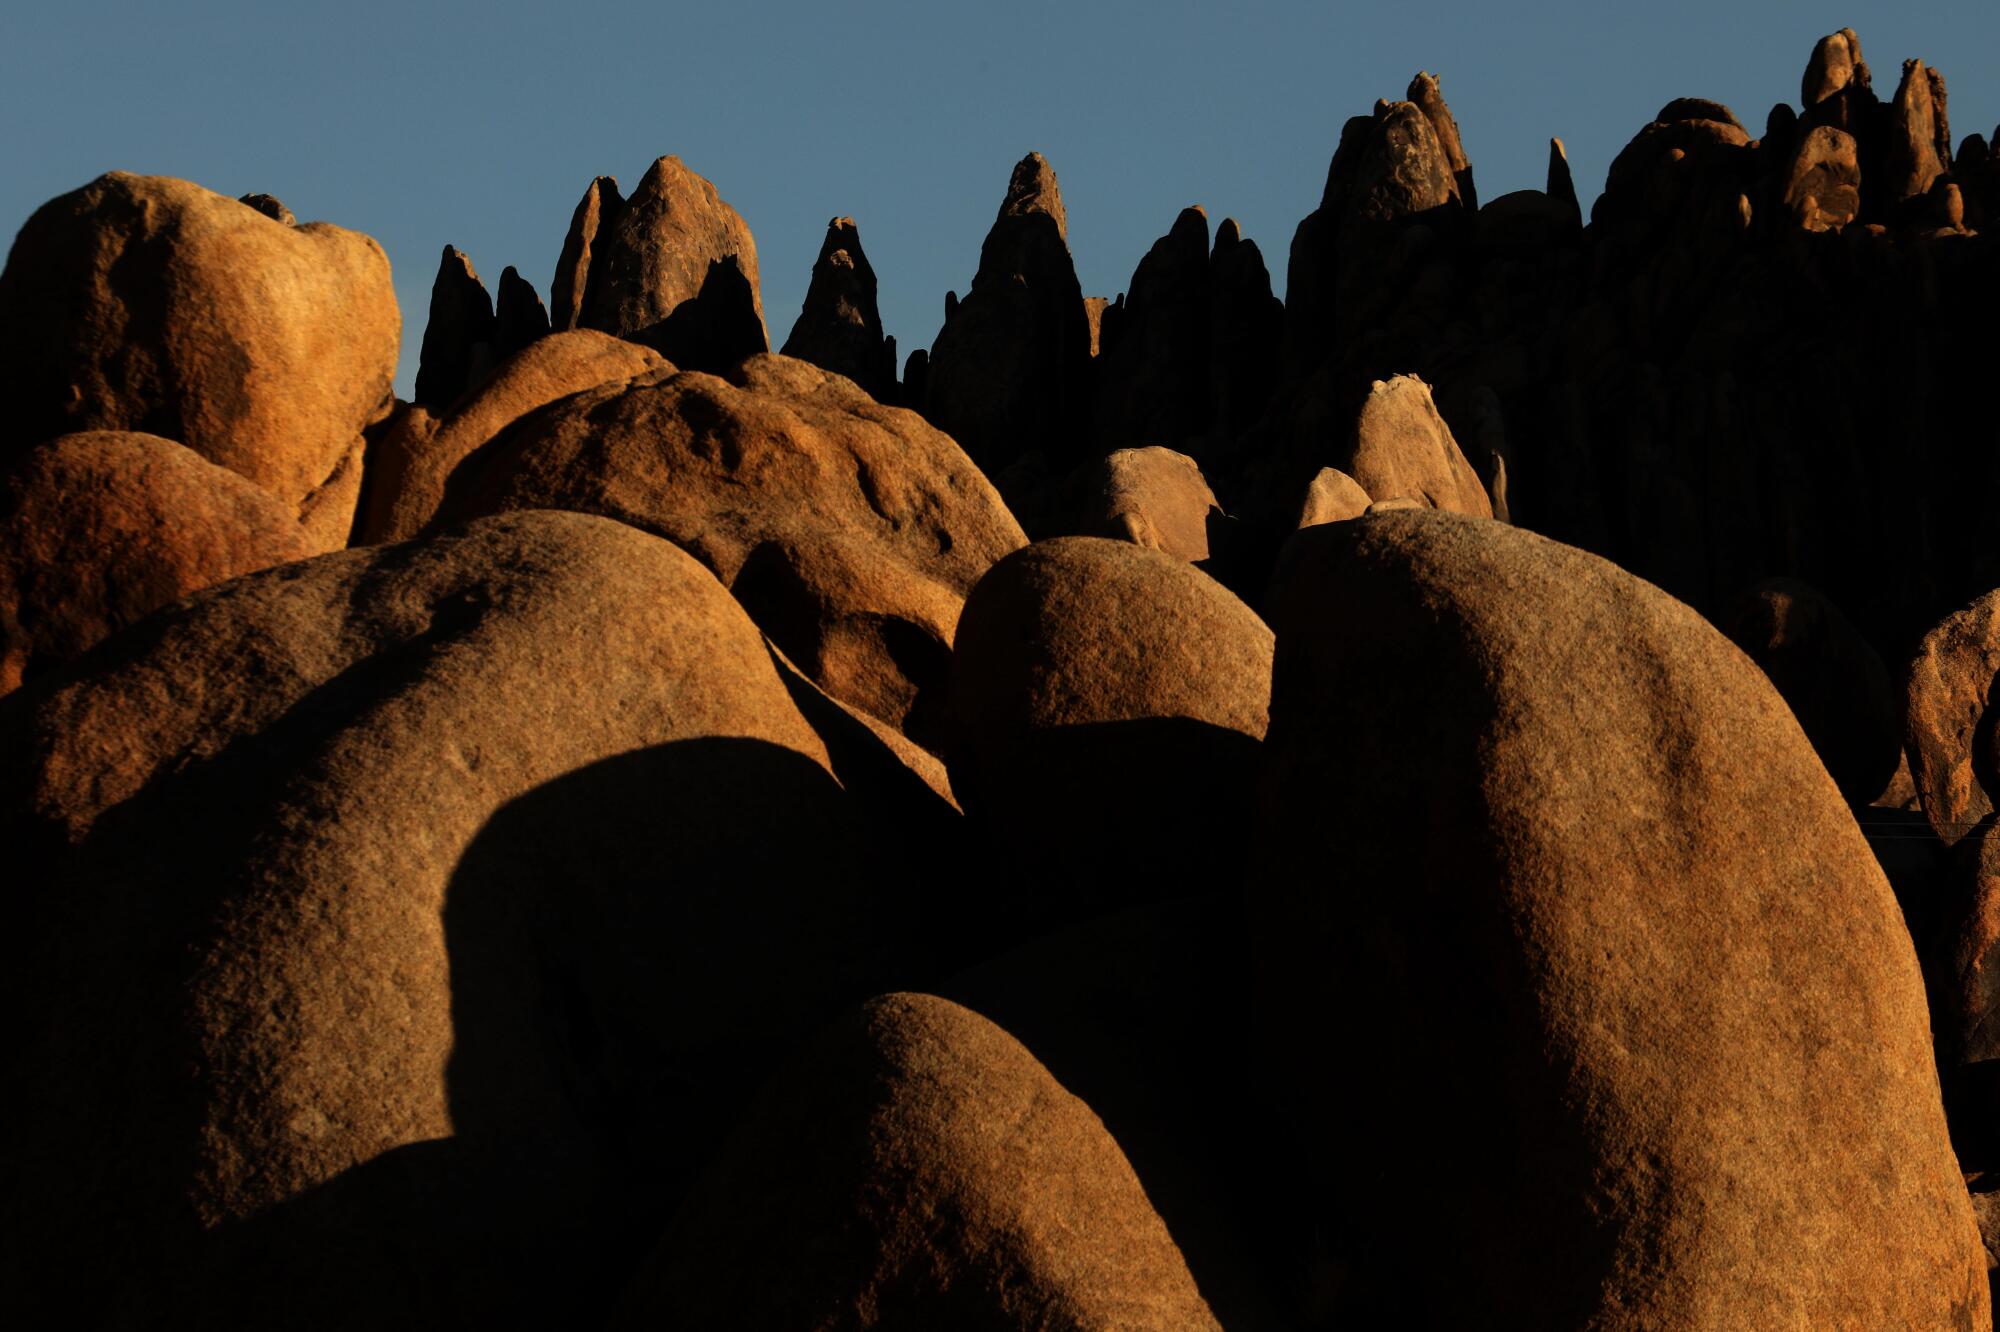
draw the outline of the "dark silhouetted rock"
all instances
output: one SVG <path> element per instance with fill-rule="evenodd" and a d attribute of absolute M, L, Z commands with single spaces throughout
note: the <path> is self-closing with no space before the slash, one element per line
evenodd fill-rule
<path fill-rule="evenodd" d="M 1551 138 L 1545 189 L 1546 194 L 1553 200 L 1574 212 L 1580 223 L 1581 211 L 1566 153 L 1565 146 L 1560 138 Z"/>
<path fill-rule="evenodd" d="M 593 180 L 573 213 L 550 288 L 550 317 L 552 330 L 559 332 L 577 328 L 581 322 L 591 263 L 597 238 L 609 218 L 614 221 L 624 202 L 614 178 L 603 175 Z"/>
<path fill-rule="evenodd" d="M 629 338 L 665 324 L 682 305 L 698 297 L 709 298 L 717 279 L 717 266 L 735 266 L 734 281 L 748 288 L 747 312 L 705 311 L 703 323 L 734 336 L 739 318 L 755 320 L 757 352 L 766 350 L 755 244 L 749 227 L 735 210 L 719 197 L 714 185 L 685 166 L 676 156 L 658 158 L 622 207 L 612 210 L 600 204 L 599 223 L 588 249 L 588 282 L 579 324 Z M 733 344 L 703 350 L 693 359 L 666 352 L 677 364 L 714 361 L 735 349 Z"/>
<path fill-rule="evenodd" d="M 270 194 L 252 193 L 240 197 L 238 201 L 275 220 L 289 226 L 297 225 L 297 219 L 283 203 Z"/>
<path fill-rule="evenodd" d="M 1946 618 L 1924 637 L 1907 672 L 1905 713 L 1905 745 L 1913 779 L 1925 813 L 1936 833 L 1948 845 L 1955 844 L 1994 809 L 1990 792 L 1996 773 L 1994 746 L 2000 743 L 2000 732 L 1989 712 L 1996 676 L 2000 676 L 2000 592 L 1996 590 Z"/>
<path fill-rule="evenodd" d="M 1235 219 L 1227 218 L 1217 227 L 1209 267 L 1209 398 L 1214 442 L 1207 451 L 1211 456 L 1224 451 L 1262 418 L 1280 377 L 1285 324 L 1284 304 L 1272 293 L 1269 274 L 1258 245 L 1243 237 Z"/>
<path fill-rule="evenodd" d="M 1895 775 L 1901 752 L 1901 711 L 1896 690 L 1881 657 L 1838 608 L 1810 586 L 1793 579 L 1771 579 L 1742 594 L 1718 626 L 1771 678 L 1844 796 L 1853 804 L 1866 804 L 1882 793 Z"/>
<path fill-rule="evenodd" d="M 782 350 L 784 355 L 801 359 L 852 379 L 878 401 L 890 401 L 896 382 L 895 344 L 883 336 L 877 301 L 877 278 L 863 251 L 853 218 L 832 218 L 812 272 L 803 307 Z"/>
<path fill-rule="evenodd" d="M 1984 1257 L 1940 1108 L 1922 985 L 1896 902 L 1845 804 L 1770 682 L 1693 611 L 1605 561 L 1504 524 L 1406 511 L 1309 528 L 1292 536 L 1271 599 L 1279 646 L 1265 755 L 1260 860 L 1250 874 L 1273 1071 L 1290 1082 L 1315 1151 L 1308 1171 L 1332 1258 L 1346 1265 L 1330 1314 L 1359 1326 L 1404 1321 L 1422 1289 L 1422 1322 L 1538 1326 L 1986 1326 L 1990 1316 Z M 1433 1283 L 1439 1234 L 1454 1235 L 1451 1281 Z M 1356 1143 L 1392 1168 L 1356 1169 Z"/>
<path fill-rule="evenodd" d="M 1069 537 L 1040 542 L 999 562 L 973 590 L 960 619 L 951 673 L 946 759 L 960 803 L 993 839 L 996 854 L 1019 861 L 1023 879 L 1067 916 L 1218 884 L 1238 858 L 1250 777 L 1266 714 L 1271 633 L 1235 595 L 1182 559 L 1122 541 Z"/>
<path fill-rule="evenodd" d="M 447 244 L 432 289 L 413 401 L 440 413 L 480 382 L 496 362 L 498 337 L 493 302 L 467 255 Z"/>
<path fill-rule="evenodd" d="M 911 810 L 870 807 L 830 773 L 828 750 L 794 706 L 756 629 L 707 570 L 670 544 L 604 518 L 539 512 L 501 516 L 426 541 L 325 556 L 215 587 L 107 644 L 92 667 L 0 715 L 0 811 L 41 952 L 13 995 L 25 1029 L 11 1067 L 27 1071 L 7 1156 L 9 1294 L 32 1310 L 57 1301 L 77 1323 L 337 1327 L 399 1323 L 426 1309 L 444 1325 L 598 1318 L 768 1053 L 879 986 L 910 878 L 887 838 Z M 81 1282 L 107 1249 L 125 1254 L 132 1281 Z"/>
<path fill-rule="evenodd" d="M 128 430 L 169 438 L 262 485 L 302 518 L 317 509 L 319 529 L 345 533 L 352 515 L 362 431 L 389 410 L 400 324 L 387 258 L 373 239 L 322 222 L 290 227 L 238 202 L 183 181 L 113 172 L 38 209 L 17 235 L 0 281 L 0 400 L 8 404 L 0 445 L 10 452 L 63 433 Z"/>
<path fill-rule="evenodd" d="M 779 1074 L 681 1212 L 625 1299 L 619 1327 L 963 1328 L 994 1332 L 1097 1328 L 1191 1330 L 1219 1328 L 1124 1155 L 1089 1107 L 1065 1090 L 1015 1039 L 974 1012 L 930 995 L 892 993 L 836 1024 L 809 1053 Z"/>
<path fill-rule="evenodd" d="M 947 318 L 930 350 L 924 411 L 933 424 L 954 438 L 974 461 L 990 474 L 1032 447 L 1064 466 L 1074 456 L 1090 356 L 1089 324 L 1066 239 L 1066 217 L 1054 171 L 1040 153 L 1031 153 L 1014 167 L 1005 199 L 985 241 L 971 290 L 961 303 L 947 302 Z"/>
<path fill-rule="evenodd" d="M 1213 893 L 1138 907 L 1088 921 L 1013 949 L 942 983 L 936 993 L 987 1018 L 1019 1041 L 1064 1087 L 1091 1107 L 1123 1151 L 1219 1321 L 1234 1330 L 1296 1327 L 1300 1320 L 1288 1317 L 1310 1219 L 1288 1213 L 1290 1168 L 1300 1149 L 1285 1137 L 1244 1035 L 1254 1022 L 1249 950 L 1240 902 L 1234 893 Z"/>
<path fill-rule="evenodd" d="M 1182 209 L 1169 233 L 1157 240 L 1135 270 L 1113 338 L 1101 344 L 1093 446 L 1100 448 L 1159 445 L 1183 451 L 1207 434 L 1212 416 L 1210 393 L 1211 294 L 1208 221 L 1199 206 Z"/>
<path fill-rule="evenodd" d="M 827 692 L 888 722 L 929 748 L 936 744 L 932 713 L 949 668 L 953 632 L 964 596 L 994 562 L 1026 540 L 999 497 L 954 443 L 912 412 L 880 405 L 846 379 L 793 359 L 770 355 L 749 359 L 724 378 L 666 368 L 568 397 L 518 421 L 453 477 L 441 515 L 447 520 L 512 509 L 565 508 L 605 514 L 676 541 L 715 572 L 783 651 Z"/>
<path fill-rule="evenodd" d="M 685 368 L 721 374 L 747 358 L 767 352 L 766 332 L 755 306 L 756 292 L 733 256 L 712 262 L 696 296 L 681 302 L 665 320 L 630 335 L 630 339 L 654 348 L 670 361 Z"/>
<path fill-rule="evenodd" d="M 60 437 L 22 453 L 0 476 L 0 694 L 19 687 L 24 680 L 73 660 L 114 632 L 201 588 L 312 553 L 296 518 L 267 490 L 171 441 L 141 434 L 94 432 Z"/>
<path fill-rule="evenodd" d="M 448 413 L 434 414 L 420 405 L 405 405 L 382 429 L 367 455 L 366 494 L 356 534 L 361 544 L 406 540 L 419 534 L 436 515 L 452 471 L 514 421 L 544 405 L 583 390 L 672 367 L 651 349 L 592 330 L 574 330 L 542 338 L 495 369 L 471 394 L 456 402 Z"/>
<path fill-rule="evenodd" d="M 533 286 L 520 276 L 516 269 L 510 266 L 501 273 L 495 309 L 496 335 L 496 360 L 505 361 L 552 331 L 548 314 Z"/>

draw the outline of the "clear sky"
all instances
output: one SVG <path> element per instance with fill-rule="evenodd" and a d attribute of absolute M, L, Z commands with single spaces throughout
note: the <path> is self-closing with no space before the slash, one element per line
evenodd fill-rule
<path fill-rule="evenodd" d="M 2000 124 L 2000 0 L 1825 5 L 1776 0 L 1635 5 L 1606 0 L 1508 7 L 1489 3 L 1149 3 L 671 4 L 486 5 L 109 3 L 24 3 L 0 17 L 0 224 L 11 234 L 38 204 L 111 168 L 184 177 L 226 194 L 273 193 L 303 220 L 324 219 L 373 234 L 390 254 L 407 328 L 399 390 L 408 394 L 437 256 L 446 242 L 467 250 L 492 291 L 503 266 L 517 265 L 545 297 L 571 210 L 591 176 L 611 173 L 629 190 L 655 156 L 675 152 L 716 184 L 754 228 L 774 347 L 789 333 L 828 217 L 852 214 L 881 283 L 882 317 L 903 355 L 936 336 L 946 289 L 966 290 L 1013 161 L 1039 148 L 1058 170 L 1084 292 L 1115 296 L 1150 243 L 1189 202 L 1238 218 L 1281 283 L 1292 229 L 1316 204 L 1341 122 L 1402 91 L 1419 68 L 1439 73 L 1484 197 L 1542 185 L 1548 137 L 1563 136 L 1587 207 L 1616 151 L 1669 99 L 1687 94 L 1726 101 L 1755 135 L 1774 101 L 1794 102 L 1813 41 L 1840 26 L 1855 26 L 1885 97 L 1912 55 L 1944 70 L 1954 141 Z"/>

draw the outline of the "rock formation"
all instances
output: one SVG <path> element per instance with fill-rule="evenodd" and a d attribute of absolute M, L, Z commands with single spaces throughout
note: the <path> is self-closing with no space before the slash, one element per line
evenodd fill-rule
<path fill-rule="evenodd" d="M 416 403 L 439 412 L 449 409 L 465 392 L 479 384 L 498 359 L 498 335 L 493 301 L 466 254 L 447 245 L 444 250 L 433 286 L 414 391 Z"/>
<path fill-rule="evenodd" d="M 609 515 L 674 541 L 711 568 L 791 659 L 829 693 L 890 723 L 930 748 L 937 744 L 934 710 L 950 664 L 953 633 L 964 596 L 991 564 L 1026 540 L 998 496 L 954 443 L 907 410 L 882 406 L 842 378 L 789 358 L 768 355 L 743 362 L 725 378 L 664 368 L 573 395 L 517 422 L 452 476 L 442 513 L 448 519 L 526 508 L 566 508 Z"/>
<path fill-rule="evenodd" d="M 1066 216 L 1053 167 L 1038 153 L 1031 153 L 1015 166 L 998 216 L 983 245 L 977 274 L 964 302 L 947 302 L 947 317 L 930 350 L 923 403 L 928 419 L 959 443 L 979 466 L 993 471 L 1030 448 L 1065 464 L 1073 460 L 1085 410 L 1084 387 L 1090 356 L 1090 336 L 1082 296 L 1067 243 Z"/>
<path fill-rule="evenodd" d="M 496 360 L 504 361 L 552 331 L 548 313 L 535 289 L 510 265 L 502 271 L 495 308 L 495 336 Z"/>
<path fill-rule="evenodd" d="M 9 454 L 62 433 L 129 430 L 168 438 L 268 489 L 298 517 L 321 509 L 320 525 L 344 538 L 358 491 L 361 432 L 388 411 L 400 322 L 386 258 L 373 239 L 321 222 L 292 227 L 250 206 L 181 181 L 113 172 L 43 206 L 23 226 L 0 276 L 0 401 L 7 404 L 0 445 Z"/>
<path fill-rule="evenodd" d="M 1769 676 L 1842 792 L 1851 803 L 1865 804 L 1881 794 L 1897 772 L 1902 734 L 1900 701 L 1881 657 L 1838 608 L 1810 586 L 1795 580 L 1774 578 L 1745 591 L 1718 626 Z"/>
<path fill-rule="evenodd" d="M 747 223 L 719 195 L 714 185 L 685 166 L 676 155 L 657 158 L 630 197 L 618 203 L 615 182 L 594 181 L 572 224 L 557 278 L 576 271 L 584 276 L 578 325 L 649 343 L 678 364 L 717 370 L 769 347 L 762 316 L 756 247 Z M 564 301 L 578 280 L 568 277 Z"/>
<path fill-rule="evenodd" d="M 1722 636 L 1685 607 L 1603 561 L 1504 524 L 1417 510 L 1311 527 L 1291 539 L 1271 598 L 1277 648 L 1255 887 L 1269 1051 L 1315 1146 L 1312 1185 L 1345 1280 L 1335 1304 L 1360 1323 L 1414 1317 L 1571 1326 L 1751 1324 L 1984 1326 L 1990 1317 L 1984 1255 L 1944 1128 L 1922 987 L 1901 913 L 1843 801 L 1774 689 Z M 1456 1235 L 1453 1282 L 1423 1286 L 1439 1233 Z M 1353 1169 L 1355 1143 L 1400 1164 L 1380 1173 Z"/>
<path fill-rule="evenodd" d="M 435 517 L 453 470 L 518 418 L 572 393 L 670 367 L 658 354 L 645 347 L 590 330 L 573 330 L 540 339 L 501 365 L 471 394 L 457 401 L 453 411 L 435 413 L 417 403 L 400 408 L 371 444 L 367 456 L 367 491 L 357 526 L 357 542 L 370 544 L 408 539 L 419 534 Z"/>
<path fill-rule="evenodd" d="M 2000 589 L 1947 617 L 1924 637 L 1907 672 L 1905 740 L 1911 772 L 1924 811 L 1938 837 L 1948 846 L 1956 843 L 1994 810 L 1991 792 L 2000 771 L 2000 730 L 1989 713 L 1996 680 L 2000 675 Z"/>
<path fill-rule="evenodd" d="M 1204 561 L 1209 555 L 1207 527 L 1211 512 L 1220 512 L 1218 503 L 1194 459 L 1163 447 L 1121 449 L 1082 467 L 1072 480 L 1059 535 L 1096 536 L 1124 540 L 1190 561 Z"/>
<path fill-rule="evenodd" d="M 1038 543 L 1001 560 L 974 588 L 957 625 L 944 753 L 956 793 L 969 814 L 989 829 L 997 852 L 1019 859 L 1023 881 L 1070 913 L 1166 896 L 1217 883 L 1244 850 L 1234 842 L 1266 717 L 1271 634 L 1246 604 L 1181 558 L 1121 541 L 1071 536 Z"/>
<path fill-rule="evenodd" d="M 35 1289 L 82 1321 L 135 1315 L 338 1327 L 444 1304 L 457 1322 L 603 1308 L 615 1293 L 626 1206 L 673 1182 L 697 1126 L 732 1107 L 721 1090 L 730 1044 L 766 1040 L 806 1014 L 870 993 L 863 980 L 898 930 L 898 863 L 830 774 L 828 749 L 794 706 L 759 633 L 707 570 L 668 543 L 599 517 L 541 513 L 499 516 L 423 543 L 346 553 L 231 582 L 106 645 L 93 670 L 4 715 L 8 840 L 39 947 L 12 981 L 25 1024 L 21 1131 L 34 1151 L 10 1156 L 10 1290 Z M 131 1282 L 74 1284 L 105 1246 L 137 1262 Z M 785 808 L 786 837 L 763 833 L 765 801 Z M 710 1070 L 676 1089 L 668 1068 Z"/>
<path fill-rule="evenodd" d="M 684 1207 L 658 1253 L 633 1284 L 617 1326 L 920 1327 L 1002 1329 L 1113 1327 L 1180 1332 L 1219 1328 L 1131 1168 L 1090 1108 L 1067 1092 L 1012 1037 L 974 1013 L 933 996 L 893 993 L 839 1022 L 803 1060 L 780 1075 Z"/>
<path fill-rule="evenodd" d="M 857 228 L 852 218 L 832 218 L 812 273 L 803 308 L 784 345 L 783 353 L 847 377 L 879 401 L 891 401 L 896 383 L 897 365 L 894 339 L 884 337 L 877 305 L 877 278 L 862 249 Z"/>
<path fill-rule="evenodd" d="M 201 588 L 310 554 L 306 534 L 293 514 L 269 491 L 173 442 L 142 434 L 92 432 L 59 437 L 20 454 L 0 477 L 0 693 L 19 687 L 25 679 L 75 659 L 110 634 Z"/>
<path fill-rule="evenodd" d="M 591 260 L 597 236 L 608 218 L 615 218 L 625 203 L 614 178 L 605 176 L 594 179 L 576 208 L 559 257 L 558 266 L 550 288 L 550 314 L 552 330 L 559 332 L 577 328 L 581 322 Z"/>

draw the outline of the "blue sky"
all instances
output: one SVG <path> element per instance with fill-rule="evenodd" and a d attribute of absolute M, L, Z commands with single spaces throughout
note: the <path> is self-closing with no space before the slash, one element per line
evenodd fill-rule
<path fill-rule="evenodd" d="M 613 174 L 629 189 L 655 156 L 673 151 L 712 180 L 754 228 L 774 346 L 790 331 L 827 218 L 850 213 L 881 281 L 883 320 L 904 354 L 936 336 L 946 289 L 965 290 L 1013 161 L 1038 148 L 1056 165 L 1068 208 L 1071 244 L 1086 294 L 1115 295 L 1151 242 L 1189 202 L 1239 219 L 1281 282 L 1292 228 L 1317 202 L 1341 121 L 1401 92 L 1418 68 L 1439 73 L 1485 198 L 1542 184 L 1548 136 L 1564 137 L 1586 203 L 1618 149 L 1668 99 L 1689 94 L 1726 101 L 1755 134 L 1773 101 L 1798 101 L 1800 72 L 1818 35 L 1853 25 L 1886 95 L 1910 55 L 1945 71 L 1954 139 L 2000 124 L 2000 2 L 1822 5 L 1781 0 L 1637 5 L 1354 4 L 808 4 L 752 6 L 597 3 L 573 15 L 547 5 L 345 5 L 197 4 L 15 5 L 0 24 L 0 226 L 11 234 L 38 204 L 111 168 L 184 177 L 224 193 L 272 192 L 304 219 L 326 219 L 373 234 L 389 251 L 406 322 L 402 391 L 408 393 L 437 255 L 446 242 L 467 250 L 492 290 L 504 265 L 517 265 L 545 296 L 571 209 L 592 175 Z"/>

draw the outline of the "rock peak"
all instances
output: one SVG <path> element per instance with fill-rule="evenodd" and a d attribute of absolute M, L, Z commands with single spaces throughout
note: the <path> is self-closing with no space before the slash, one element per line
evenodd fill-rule
<path fill-rule="evenodd" d="M 1001 218 L 1022 216 L 1038 213 L 1052 217 L 1066 243 L 1066 215 L 1056 175 L 1051 164 L 1038 152 L 1031 152 L 1013 167 L 1007 193 L 999 214 Z"/>

